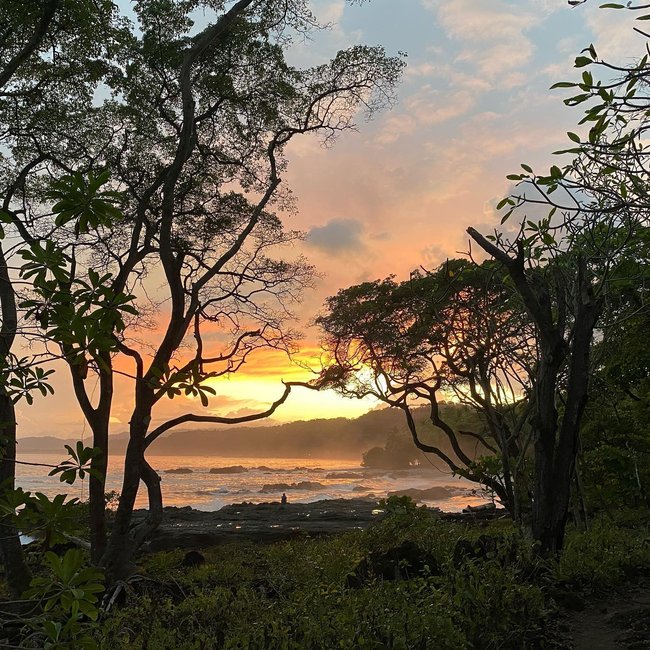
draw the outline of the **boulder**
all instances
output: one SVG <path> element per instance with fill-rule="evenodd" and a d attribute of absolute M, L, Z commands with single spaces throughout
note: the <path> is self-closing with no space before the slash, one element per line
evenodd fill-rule
<path fill-rule="evenodd" d="M 191 550 L 186 553 L 181 563 L 181 567 L 194 567 L 199 566 L 205 564 L 205 557 L 199 552 L 195 550 Z"/>
<path fill-rule="evenodd" d="M 504 564 L 510 563 L 516 561 L 517 551 L 516 546 L 511 539 L 500 535 L 481 535 L 475 540 L 460 539 L 456 544 L 453 553 L 453 562 L 456 568 L 469 561 L 479 560 L 483 561 L 493 559 L 497 560 Z"/>
<path fill-rule="evenodd" d="M 318 482 L 312 481 L 301 481 L 301 482 L 286 484 L 288 483 L 282 483 L 264 484 L 259 493 L 272 493 L 285 492 L 289 490 L 296 490 L 317 491 L 326 488 L 326 486 Z"/>
<path fill-rule="evenodd" d="M 193 473 L 193 470 L 189 468 L 181 467 L 180 468 L 176 468 L 165 470 L 164 469 L 164 473 L 175 474 L 189 474 Z"/>
<path fill-rule="evenodd" d="M 211 468 L 209 474 L 236 474 L 248 472 L 250 470 L 240 465 L 235 466 L 230 466 L 218 468 Z"/>
<path fill-rule="evenodd" d="M 401 545 L 383 552 L 379 551 L 373 552 L 361 561 L 347 579 L 347 586 L 351 588 L 360 588 L 376 579 L 387 580 L 405 580 L 424 575 L 441 575 L 441 568 L 435 557 L 411 541 L 405 541 Z"/>
<path fill-rule="evenodd" d="M 491 513 L 496 511 L 496 505 L 493 503 L 486 503 L 479 505 L 475 506 L 469 505 L 461 511 L 464 513 Z"/>

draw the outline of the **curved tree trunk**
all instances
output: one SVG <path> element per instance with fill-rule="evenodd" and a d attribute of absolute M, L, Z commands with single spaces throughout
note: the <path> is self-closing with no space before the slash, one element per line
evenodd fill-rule
<path fill-rule="evenodd" d="M 145 438 L 151 418 L 150 414 L 154 402 L 152 390 L 141 384 L 138 388 L 135 408 L 131 418 L 130 435 L 124 462 L 124 477 L 118 506 L 106 549 L 101 562 L 105 570 L 107 579 L 109 585 L 130 575 L 133 571 L 133 556 L 149 534 L 155 530 L 162 519 L 162 495 L 160 487 L 160 477 L 147 462 L 145 458 L 146 444 Z M 141 479 L 148 489 L 149 511 L 144 521 L 132 527 L 132 516 Z"/>
<path fill-rule="evenodd" d="M 124 464 L 124 477 L 118 506 L 113 523 L 110 536 L 101 563 L 105 570 L 108 584 L 111 584 L 118 580 L 123 579 L 132 573 L 133 569 L 131 560 L 134 552 L 134 541 L 130 534 L 132 515 L 144 466 L 144 441 L 143 436 L 134 437 L 133 432 L 127 447 Z"/>

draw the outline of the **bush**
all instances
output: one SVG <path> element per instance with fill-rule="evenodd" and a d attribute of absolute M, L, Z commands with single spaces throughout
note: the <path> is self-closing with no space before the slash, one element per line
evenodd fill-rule
<path fill-rule="evenodd" d="M 567 543 L 557 566 L 556 579 L 561 582 L 590 591 L 604 590 L 622 582 L 625 578 L 647 573 L 650 568 L 650 540 L 647 527 L 636 529 L 624 528 L 614 525 L 610 519 L 603 517 L 594 521 L 589 531 L 585 532 L 572 531 L 568 536 Z"/>
<path fill-rule="evenodd" d="M 151 584 L 133 595 L 126 607 L 104 622 L 102 648 L 195 649 L 203 648 L 260 649 L 404 648 L 476 649 L 533 647 L 548 612 L 541 587 L 523 581 L 533 553 L 525 540 L 510 523 L 500 523 L 478 531 L 462 525 L 443 522 L 407 500 L 391 500 L 389 516 L 372 528 L 326 539 L 301 539 L 271 545 L 235 544 L 205 550 L 206 564 L 189 570 L 180 568 L 182 552 L 160 553 L 147 560 L 144 569 L 149 578 L 161 581 L 157 588 Z M 408 540 L 434 556 L 443 573 L 438 575 L 421 574 L 407 580 L 390 580 L 371 577 L 356 588 L 347 587 L 348 577 L 363 559 Z M 489 557 L 467 561 L 457 569 L 453 562 L 453 548 L 459 539 L 475 538 L 487 534 L 503 541 Z"/>

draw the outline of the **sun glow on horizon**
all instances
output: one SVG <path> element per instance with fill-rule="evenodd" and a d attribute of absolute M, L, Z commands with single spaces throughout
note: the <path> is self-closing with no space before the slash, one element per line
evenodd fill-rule
<path fill-rule="evenodd" d="M 382 403 L 378 400 L 368 397 L 361 399 L 346 398 L 329 389 L 319 391 L 295 386 L 285 403 L 279 406 L 271 416 L 274 421 L 286 423 L 300 420 L 329 419 L 340 417 L 353 418 L 358 417 L 377 407 Z M 235 375 L 227 380 L 217 380 L 209 383 L 217 392 L 208 410 L 215 415 L 230 417 L 236 417 L 264 411 L 270 407 L 273 402 L 282 396 L 284 388 L 280 377 L 269 376 L 263 377 L 254 377 L 243 375 Z M 225 409 L 217 405 L 221 401 L 226 401 L 228 405 Z"/>

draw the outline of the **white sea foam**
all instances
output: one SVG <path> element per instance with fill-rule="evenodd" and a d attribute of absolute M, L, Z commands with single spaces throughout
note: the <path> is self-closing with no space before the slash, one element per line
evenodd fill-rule
<path fill-rule="evenodd" d="M 371 494 L 378 499 L 393 491 L 412 488 L 423 489 L 439 486 L 452 487 L 450 498 L 430 503 L 446 510 L 459 510 L 468 505 L 483 502 L 483 498 L 470 494 L 475 485 L 448 473 L 439 472 L 428 466 L 420 469 L 391 471 L 364 469 L 352 460 L 336 460 L 316 458 L 231 458 L 190 456 L 180 457 L 150 455 L 147 461 L 161 473 L 165 505 L 188 506 L 203 510 L 216 510 L 229 503 L 279 501 L 283 491 L 291 502 L 312 502 L 324 499 L 362 497 Z M 43 492 L 50 495 L 65 491 L 72 497 L 87 498 L 87 483 L 79 482 L 72 486 L 58 482 L 57 477 L 48 477 L 46 468 L 19 465 L 17 483 L 26 490 Z M 111 456 L 106 490 L 119 491 L 122 477 L 121 458 Z M 63 459 L 51 455 L 29 454 L 19 459 L 34 462 L 54 463 Z M 210 468 L 239 466 L 245 467 L 248 471 L 234 474 L 210 474 Z M 146 491 L 140 490 L 136 507 L 146 507 Z M 326 474 L 356 474 L 348 478 L 326 478 Z M 169 469 L 190 468 L 191 473 L 166 473 Z M 271 484 L 279 484 L 278 489 L 262 492 L 262 487 Z M 281 484 L 299 486 L 292 489 L 283 488 Z M 322 487 L 308 487 L 308 483 L 319 483 Z M 299 488 L 302 482 L 307 489 Z"/>

